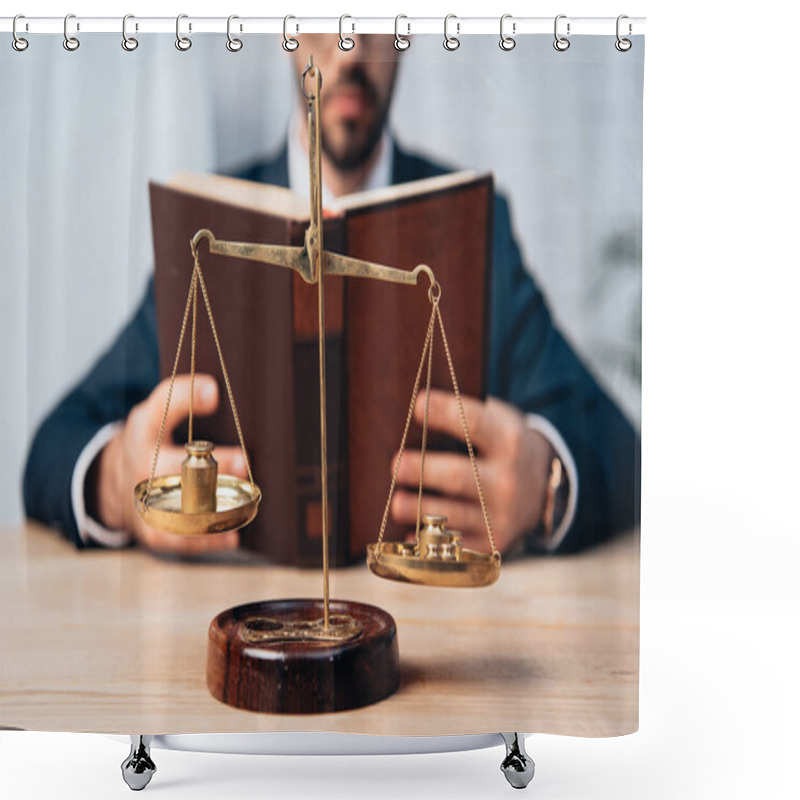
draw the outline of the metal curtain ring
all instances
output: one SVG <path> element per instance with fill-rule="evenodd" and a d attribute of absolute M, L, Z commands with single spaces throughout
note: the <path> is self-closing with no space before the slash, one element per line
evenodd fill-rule
<path fill-rule="evenodd" d="M 298 49 L 299 45 L 298 39 L 288 35 L 288 23 L 289 21 L 297 18 L 291 15 L 287 15 L 284 19 L 283 28 L 283 39 L 282 46 L 285 51 L 289 52 L 293 52 Z"/>
<path fill-rule="evenodd" d="M 340 17 L 339 24 L 339 41 L 338 46 L 343 51 L 349 51 L 353 49 L 355 45 L 355 41 L 352 38 L 343 36 L 343 24 L 345 19 L 352 19 L 351 15 L 345 14 Z M 355 25 L 352 23 L 352 33 L 355 29 Z"/>
<path fill-rule="evenodd" d="M 29 43 L 27 39 L 18 36 L 17 29 L 17 20 L 25 18 L 24 15 L 18 14 L 13 18 L 12 29 L 13 38 L 12 42 L 12 46 L 16 51 L 21 52 L 27 49 Z"/>
<path fill-rule="evenodd" d="M 444 38 L 443 45 L 445 49 L 452 52 L 458 49 L 460 45 L 460 40 L 455 36 L 450 36 L 448 33 L 448 24 L 450 19 L 457 19 L 456 14 L 449 14 L 445 17 L 444 24 Z M 460 23 L 456 22 L 456 34 L 460 33 Z"/>
<path fill-rule="evenodd" d="M 300 79 L 300 85 L 301 91 L 305 98 L 309 101 L 313 99 L 314 95 L 307 92 L 305 87 L 306 77 L 311 70 L 316 68 L 312 57 L 303 72 Z M 319 78 L 319 86 L 321 91 L 322 83 L 322 76 L 320 73 Z"/>
<path fill-rule="evenodd" d="M 179 14 L 176 19 L 176 40 L 175 44 L 176 48 L 182 51 L 186 51 L 191 48 L 192 42 L 190 38 L 182 36 L 180 32 L 180 23 L 181 19 L 188 18 L 188 14 Z M 191 24 L 189 28 L 191 32 Z"/>
<path fill-rule="evenodd" d="M 407 15 L 398 15 L 395 19 L 395 39 L 394 46 L 399 51 L 406 51 L 410 46 L 410 40 L 404 36 L 401 36 L 399 32 L 399 21 L 402 19 L 407 19 Z M 407 23 L 408 32 L 410 35 L 410 23 Z"/>
<path fill-rule="evenodd" d="M 515 39 L 510 36 L 505 35 L 504 30 L 504 24 L 506 19 L 512 19 L 512 14 L 503 14 L 500 20 L 500 40 L 499 45 L 502 50 L 507 51 L 513 50 L 516 44 Z M 516 24 L 512 22 L 512 33 L 516 33 Z"/>
<path fill-rule="evenodd" d="M 64 39 L 63 46 L 67 51 L 76 51 L 80 45 L 79 40 L 75 37 L 68 36 L 68 22 L 70 18 L 75 18 L 76 14 L 66 14 L 64 21 Z M 79 25 L 76 29 L 79 30 Z"/>
<path fill-rule="evenodd" d="M 126 14 L 123 18 L 122 25 L 122 40 L 121 45 L 126 51 L 131 52 L 137 49 L 139 44 L 137 39 L 127 35 L 127 21 L 134 18 L 134 15 L 130 14 Z"/>
<path fill-rule="evenodd" d="M 620 24 L 622 19 L 629 19 L 628 15 L 621 15 L 617 18 L 616 25 L 616 39 L 615 46 L 618 51 L 622 52 L 626 52 L 631 49 L 632 43 L 630 39 L 622 38 L 620 34 Z M 631 25 L 629 22 L 628 29 L 629 36 L 633 30 Z"/>
<path fill-rule="evenodd" d="M 560 14 L 555 17 L 554 26 L 554 33 L 555 39 L 553 47 L 560 52 L 566 51 L 570 46 L 570 42 L 568 38 L 560 36 L 558 30 L 559 20 L 568 18 L 564 14 Z M 567 26 L 567 37 L 570 33 L 570 24 L 568 21 Z"/>
<path fill-rule="evenodd" d="M 232 15 L 228 17 L 227 26 L 227 38 L 226 47 L 231 52 L 237 52 L 241 50 L 243 46 L 242 40 L 232 36 L 231 31 L 231 21 L 240 18 L 236 15 Z"/>

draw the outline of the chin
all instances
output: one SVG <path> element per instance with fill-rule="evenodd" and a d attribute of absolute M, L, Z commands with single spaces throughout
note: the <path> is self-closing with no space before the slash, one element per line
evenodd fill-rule
<path fill-rule="evenodd" d="M 333 142 L 329 142 L 325 148 L 326 154 L 338 169 L 355 169 L 363 164 L 371 154 L 376 144 L 368 137 L 348 137 L 341 139 L 337 138 Z"/>

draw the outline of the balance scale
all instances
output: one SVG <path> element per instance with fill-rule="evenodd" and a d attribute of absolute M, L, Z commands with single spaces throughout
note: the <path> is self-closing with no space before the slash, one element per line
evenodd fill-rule
<path fill-rule="evenodd" d="M 301 89 L 308 102 L 310 217 L 303 248 L 218 240 L 209 229 L 199 229 L 190 242 L 194 263 L 170 385 L 149 477 L 134 488 L 136 511 L 151 527 L 178 535 L 205 536 L 238 529 L 252 521 L 258 510 L 262 492 L 254 480 L 200 262 L 199 246 L 206 241 L 210 253 L 246 259 L 293 270 L 318 289 L 320 421 L 321 425 L 322 598 L 257 601 L 224 610 L 209 625 L 207 685 L 215 699 L 237 708 L 266 713 L 318 714 L 357 708 L 383 700 L 399 688 L 400 672 L 395 620 L 384 610 L 368 604 L 329 598 L 326 384 L 325 363 L 324 275 L 336 275 L 414 285 L 425 275 L 431 312 L 405 425 L 376 542 L 367 546 L 367 566 L 377 577 L 421 585 L 444 587 L 481 587 L 497 581 L 502 560 L 495 544 L 440 309 L 442 290 L 430 266 L 422 264 L 408 271 L 324 251 L 319 113 L 322 76 L 311 56 L 301 78 Z M 523 734 L 507 733 L 481 736 L 397 737 L 318 733 L 247 733 L 167 736 L 131 735 L 131 752 L 122 765 L 123 777 L 132 789 L 144 789 L 155 771 L 150 747 L 206 751 L 316 754 L 440 752 L 485 747 L 505 741 L 507 753 L 501 767 L 512 785 L 522 789 L 533 777 L 534 764 L 525 752 Z M 179 359 L 191 314 L 191 380 L 194 387 L 198 295 L 202 298 L 216 346 L 248 479 L 218 474 L 212 443 L 193 439 L 193 409 L 190 403 L 187 454 L 180 475 L 156 475 L 158 457 Z M 462 546 L 460 533 L 447 529 L 447 518 L 421 513 L 433 349 L 438 330 L 445 353 L 485 524 L 490 552 L 479 552 Z M 384 541 L 384 533 L 423 372 L 426 376 L 417 519 L 414 541 Z"/>

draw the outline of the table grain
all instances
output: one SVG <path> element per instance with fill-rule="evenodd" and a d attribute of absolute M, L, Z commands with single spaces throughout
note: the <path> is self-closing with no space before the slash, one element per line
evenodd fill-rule
<path fill-rule="evenodd" d="M 629 534 L 582 554 L 559 557 L 527 557 L 505 562 L 497 584 L 484 589 L 435 589 L 379 580 L 362 565 L 332 571 L 331 597 L 371 603 L 389 611 L 397 622 L 402 684 L 394 695 L 370 707 L 322 715 L 275 715 L 238 710 L 213 699 L 205 683 L 207 628 L 213 617 L 230 606 L 262 599 L 321 596 L 321 572 L 282 567 L 238 556 L 187 561 L 157 557 L 141 549 L 79 551 L 52 531 L 32 523 L 0 530 L 0 726 L 45 731 L 159 734 L 268 731 L 330 731 L 384 735 L 439 735 L 518 731 L 587 736 L 612 736 L 634 732 L 638 726 L 639 585 L 639 535 Z"/>

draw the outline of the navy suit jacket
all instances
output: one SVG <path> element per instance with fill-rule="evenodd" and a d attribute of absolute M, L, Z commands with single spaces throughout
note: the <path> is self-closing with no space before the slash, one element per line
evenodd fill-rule
<path fill-rule="evenodd" d="M 603 391 L 556 328 L 541 292 L 525 269 L 512 232 L 507 201 L 497 195 L 495 209 L 490 321 L 489 394 L 546 418 L 558 430 L 571 451 L 578 473 L 578 502 L 572 525 L 559 546 L 559 552 L 572 552 L 639 524 L 640 439 L 631 425 Z M 94 434 L 107 423 L 125 419 L 133 406 L 146 398 L 160 379 L 153 282 L 152 278 L 137 312 L 105 354 L 42 423 L 32 442 L 24 475 L 24 499 L 27 515 L 61 529 L 77 546 L 84 546 L 78 532 L 71 501 L 71 481 L 77 458 Z M 393 184 L 444 174 L 448 170 L 421 157 L 409 154 L 394 146 Z M 287 156 L 285 148 L 276 159 L 259 162 L 237 173 L 237 177 L 282 186 L 288 186 Z"/>

